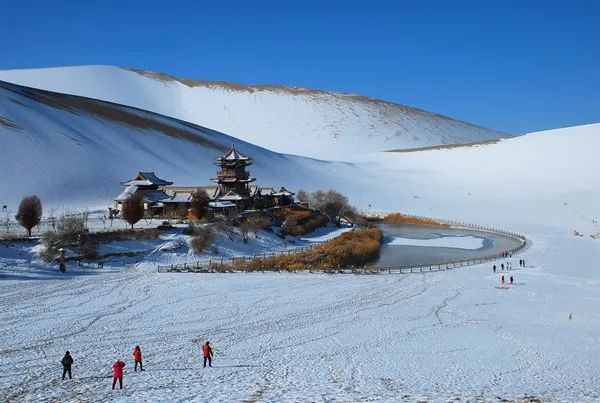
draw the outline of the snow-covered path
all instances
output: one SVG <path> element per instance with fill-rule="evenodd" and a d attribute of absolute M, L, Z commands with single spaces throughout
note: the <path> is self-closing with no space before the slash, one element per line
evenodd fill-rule
<path fill-rule="evenodd" d="M 144 268 L 61 279 L 0 281 L 0 302 L 3 306 L 0 345 L 0 395 L 16 400 L 134 400 L 138 401 L 325 400 L 413 400 L 420 397 L 449 399 L 453 397 L 518 398 L 527 395 L 575 401 L 600 399 L 600 351 L 598 275 L 584 268 L 566 273 L 545 246 L 558 241 L 538 238 L 527 253 L 528 267 L 510 272 L 516 279 L 513 289 L 497 289 L 497 278 L 488 267 L 477 266 L 438 273 L 406 275 L 241 274 L 159 274 Z M 126 359 L 125 390 L 110 391 L 111 363 L 118 357 Z M 60 381 L 60 358 L 69 349 L 75 360 L 73 381 Z M 210 339 L 216 354 L 213 369 L 202 369 L 199 346 Z M 147 371 L 133 373 L 131 354 L 136 343 L 142 347 Z M 559 239 L 575 252 L 581 240 Z M 512 260 L 516 269 L 519 255 Z M 600 252 L 585 261 L 593 261 Z"/>

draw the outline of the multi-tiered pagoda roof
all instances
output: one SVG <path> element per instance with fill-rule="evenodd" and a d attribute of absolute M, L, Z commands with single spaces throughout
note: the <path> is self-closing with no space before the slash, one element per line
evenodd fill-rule
<path fill-rule="evenodd" d="M 240 153 L 232 146 L 228 152 L 216 159 L 215 163 L 220 169 L 216 177 L 210 179 L 219 184 L 220 192 L 223 196 L 231 193 L 239 195 L 241 199 L 250 195 L 248 184 L 255 181 L 255 178 L 251 177 L 249 172 L 245 168 L 252 164 L 252 159 Z"/>

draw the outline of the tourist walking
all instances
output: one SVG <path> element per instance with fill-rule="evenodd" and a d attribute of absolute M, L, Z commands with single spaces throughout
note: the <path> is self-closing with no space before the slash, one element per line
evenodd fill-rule
<path fill-rule="evenodd" d="M 112 389 L 114 390 L 117 379 L 119 382 L 120 389 L 122 389 L 123 383 L 123 369 L 126 365 L 125 362 L 121 361 L 118 359 L 114 362 L 113 369 L 113 378 Z"/>
<path fill-rule="evenodd" d="M 496 270 L 496 265 L 493 265 L 493 271 L 495 274 Z"/>
<path fill-rule="evenodd" d="M 212 367 L 211 363 L 213 354 L 212 349 L 209 342 L 207 341 L 202 347 L 203 356 L 204 362 L 204 367 L 206 367 L 207 361 L 210 368 L 211 367 Z"/>
<path fill-rule="evenodd" d="M 137 345 L 134 349 L 133 354 L 134 361 L 135 363 L 134 372 L 137 371 L 137 370 L 138 362 L 140 366 L 140 370 L 143 371 L 142 357 L 141 348 L 138 346 Z"/>
<path fill-rule="evenodd" d="M 505 280 L 504 274 L 503 276 L 502 274 L 501 281 L 501 285 L 504 286 Z"/>
<path fill-rule="evenodd" d="M 510 279 L 510 284 L 513 285 L 513 277 L 511 274 Z"/>
<path fill-rule="evenodd" d="M 504 271 L 504 263 L 502 263 L 501 266 L 502 271 Z"/>
<path fill-rule="evenodd" d="M 63 366 L 63 372 L 62 377 L 63 381 L 65 378 L 65 376 L 68 372 L 69 378 L 70 379 L 72 379 L 71 368 L 72 363 L 73 365 L 73 359 L 69 351 L 66 351 L 65 356 L 63 357 L 61 362 Z"/>

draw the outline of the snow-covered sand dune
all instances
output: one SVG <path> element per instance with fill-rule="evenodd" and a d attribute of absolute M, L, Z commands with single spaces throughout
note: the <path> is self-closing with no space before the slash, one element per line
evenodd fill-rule
<path fill-rule="evenodd" d="M 341 166 L 346 174 L 353 171 L 351 164 L 320 161 L 275 153 L 212 130 L 185 122 L 132 108 L 86 98 L 53 93 L 0 82 L 0 158 L 2 165 L 0 172 L 0 202 L 13 208 L 24 195 L 36 192 L 46 203 L 60 206 L 107 205 L 122 190 L 118 182 L 129 179 L 141 170 L 154 171 L 161 177 L 182 185 L 211 184 L 210 179 L 215 173 L 214 159 L 234 144 L 238 150 L 251 156 L 254 160 L 251 170 L 262 186 L 288 186 L 294 189 L 299 183 L 298 178 L 312 178 L 311 182 L 324 186 L 337 176 L 336 172 Z M 323 172 L 329 172 L 328 177 L 323 177 Z"/>
<path fill-rule="evenodd" d="M 240 139 L 275 151 L 323 159 L 343 159 L 366 152 L 491 140 L 508 136 L 502 133 L 411 107 L 355 95 L 272 85 L 252 86 L 230 83 L 179 79 L 166 74 L 108 66 L 76 66 L 54 68 L 0 71 L 0 80 L 62 93 L 74 94 L 136 107 L 200 125 L 229 134 Z"/>

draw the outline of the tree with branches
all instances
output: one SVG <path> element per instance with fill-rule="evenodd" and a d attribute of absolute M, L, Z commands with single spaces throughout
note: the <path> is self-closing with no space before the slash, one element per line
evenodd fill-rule
<path fill-rule="evenodd" d="M 40 223 L 42 216 L 43 210 L 41 201 L 37 195 L 33 195 L 31 196 L 27 196 L 23 198 L 19 206 L 18 211 L 16 218 L 20 225 L 24 227 L 27 231 L 30 237 L 32 228 L 36 226 Z"/>
<path fill-rule="evenodd" d="M 335 222 L 339 225 L 341 219 L 344 214 L 353 210 L 346 196 L 334 190 L 329 190 L 326 192 L 319 190 L 307 196 L 313 208 L 319 211 L 325 215 L 331 220 Z"/>
<path fill-rule="evenodd" d="M 133 194 L 123 202 L 122 209 L 122 217 L 126 222 L 130 224 L 132 229 L 133 229 L 135 223 L 136 223 L 143 218 L 144 214 L 143 202 L 141 196 L 138 194 Z"/>

